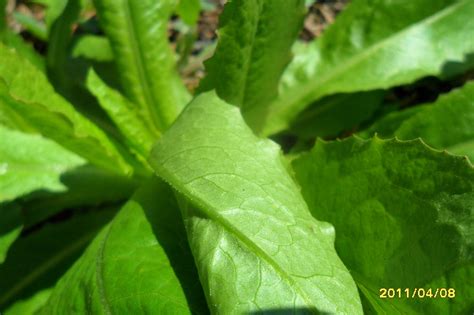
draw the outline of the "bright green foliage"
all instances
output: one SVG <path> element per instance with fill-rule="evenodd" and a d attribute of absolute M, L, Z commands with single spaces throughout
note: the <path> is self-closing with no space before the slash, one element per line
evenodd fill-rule
<path fill-rule="evenodd" d="M 200 89 L 204 91 L 215 89 L 220 97 L 229 103 L 241 107 L 247 122 L 253 129 L 258 131 L 262 128 L 266 118 L 269 103 L 276 97 L 278 84 L 281 74 L 290 60 L 290 49 L 301 27 L 304 10 L 304 0 L 237 0 L 229 2 L 220 18 L 218 34 L 219 40 L 214 56 L 205 63 L 207 75 L 201 84 Z"/>
<path fill-rule="evenodd" d="M 26 134 L 5 128 L 0 125 L 0 139 L 2 139 L 2 144 L 0 147 L 0 202 L 10 201 L 29 193 L 38 189 L 42 189 L 50 191 L 61 191 L 67 189 L 60 181 L 61 175 L 85 163 L 83 159 L 63 148 L 50 140 L 37 135 Z"/>
<path fill-rule="evenodd" d="M 456 287 L 456 300 L 379 299 L 379 288 L 452 287 L 450 281 L 462 281 L 455 274 L 458 267 L 474 263 L 474 169 L 467 159 L 432 150 L 419 141 L 402 142 L 395 140 L 382 140 L 375 138 L 366 141 L 358 138 L 350 138 L 339 142 L 318 142 L 311 152 L 303 155 L 292 163 L 297 179 L 302 188 L 302 193 L 313 215 L 318 219 L 332 223 L 336 229 L 336 250 L 349 269 L 366 301 L 366 311 L 371 307 L 379 313 L 393 314 L 397 313 L 448 314 L 452 303 L 466 307 L 473 299 L 463 287 Z"/>
<path fill-rule="evenodd" d="M 111 43 L 117 65 L 120 72 L 122 84 L 127 97 L 138 106 L 141 117 L 151 132 L 164 131 L 171 124 L 189 99 L 188 94 L 176 72 L 174 55 L 169 46 L 167 39 L 167 20 L 176 4 L 174 0 L 155 1 L 151 0 L 138 1 L 128 0 L 95 0 L 97 11 L 103 28 Z"/>
<path fill-rule="evenodd" d="M 0 222 L 0 265 L 4 262 L 8 250 L 11 245 L 19 235 L 21 231 L 22 227 L 22 221 L 20 209 L 16 204 L 12 203 L 4 203 L 0 205 L 0 214 L 2 218 Z"/>
<path fill-rule="evenodd" d="M 433 147 L 439 149 L 445 149 L 452 153 L 470 156 L 471 161 L 474 161 L 474 83 L 468 83 L 463 87 L 455 90 L 447 94 L 440 96 L 437 101 L 432 104 L 418 106 L 405 110 L 391 113 L 379 120 L 361 135 L 369 136 L 375 133 L 382 137 L 391 137 L 395 136 L 404 140 L 408 140 L 420 137 L 428 144 Z"/>
<path fill-rule="evenodd" d="M 279 99 L 273 104 L 265 134 L 272 134 L 285 128 L 294 117 L 313 101 L 329 94 L 372 90 L 410 83 L 421 77 L 431 75 L 440 75 L 450 65 L 446 62 L 455 63 L 462 62 L 468 53 L 474 52 L 474 19 L 471 18 L 474 13 L 474 2 L 470 0 L 419 0 L 415 1 L 399 0 L 354 0 L 322 37 L 298 53 L 284 75 Z"/>
<path fill-rule="evenodd" d="M 145 182 L 143 188 L 124 206 L 113 220 L 97 237 L 84 254 L 58 283 L 42 312 L 44 314 L 69 314 L 75 312 L 97 314 L 159 314 L 168 313 L 175 314 L 206 313 L 206 308 L 190 251 L 186 242 L 185 233 L 172 191 L 163 183 L 157 180 Z"/>
<path fill-rule="evenodd" d="M 146 159 L 147 156 L 155 139 L 159 137 L 159 134 L 153 134 L 151 130 L 147 129 L 143 122 L 139 117 L 138 109 L 132 104 L 121 94 L 108 86 L 94 71 L 90 71 L 87 80 L 87 85 L 89 89 L 97 98 L 100 104 L 117 126 L 127 140 L 129 147 L 133 149 L 142 159 Z"/>
<path fill-rule="evenodd" d="M 25 32 L 5 23 L 5 0 L 0 0 L 0 271 L 0 314 L 73 314 L 473 314 L 474 304 L 474 169 L 468 157 L 474 162 L 474 85 L 471 74 L 474 64 L 474 0 L 359 0 L 319 3 L 313 0 L 226 0 L 215 39 L 212 28 L 222 5 L 213 0 L 45 0 L 9 1 L 8 21 L 21 20 Z M 331 24 L 327 9 L 336 10 L 342 2 L 350 3 L 318 39 L 306 42 L 321 15 Z M 425 298 L 404 298 L 405 289 L 425 288 Z M 380 288 L 394 288 L 401 298 L 379 298 Z M 451 87 L 464 85 L 429 104 L 417 105 Z M 438 288 L 455 290 L 455 298 L 432 297 Z M 357 137 L 328 142 L 313 139 L 345 137 L 355 133 L 370 140 Z M 32 3 L 44 5 L 44 21 L 32 7 Z M 305 9 L 309 12 L 302 30 Z M 271 141 L 260 136 L 273 135 Z"/>
<path fill-rule="evenodd" d="M 35 51 L 31 44 L 25 42 L 21 37 L 21 36 L 8 30 L 6 30 L 3 32 L 0 31 L 0 42 L 11 48 L 15 49 L 16 52 L 35 66 L 43 72 L 45 68 L 45 64 L 43 56 L 42 56 Z"/>
<path fill-rule="evenodd" d="M 60 223 L 51 223 L 17 240 L 10 249 L 5 262 L 0 267 L 0 309 L 8 314 L 8 309 L 16 301 L 22 300 L 25 302 L 31 298 L 38 299 L 34 295 L 38 292 L 52 287 L 55 283 L 72 264 L 95 235 L 100 227 L 109 220 L 114 212 L 110 210 L 101 210 L 74 217 L 68 221 Z"/>
<path fill-rule="evenodd" d="M 5 46 L 0 44 L 0 92 L 0 118 L 15 116 L 19 120 L 23 120 L 22 126 L 26 124 L 70 150 L 99 166 L 118 172 L 129 173 L 131 170 L 115 146 L 105 133 L 79 113 L 66 101 L 54 91 L 44 74 Z"/>
<path fill-rule="evenodd" d="M 257 138 L 243 121 L 238 109 L 223 102 L 212 91 L 197 97 L 187 108 L 170 129 L 157 143 L 151 155 L 151 164 L 159 176 L 166 180 L 189 201 L 182 209 L 192 251 L 197 262 L 200 277 L 212 311 L 225 314 L 250 312 L 260 310 L 305 308 L 310 312 L 342 312 L 360 314 L 360 304 L 351 276 L 341 263 L 333 248 L 334 230 L 331 226 L 313 219 L 296 186 L 287 172 L 278 146 L 270 141 Z"/>

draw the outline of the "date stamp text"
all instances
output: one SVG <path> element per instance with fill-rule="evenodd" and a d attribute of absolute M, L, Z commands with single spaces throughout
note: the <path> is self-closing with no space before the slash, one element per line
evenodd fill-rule
<path fill-rule="evenodd" d="M 454 288 L 379 288 L 379 298 L 384 299 L 399 299 L 403 298 L 410 299 L 432 299 L 436 298 L 447 299 L 452 299 L 456 297 L 456 292 Z"/>

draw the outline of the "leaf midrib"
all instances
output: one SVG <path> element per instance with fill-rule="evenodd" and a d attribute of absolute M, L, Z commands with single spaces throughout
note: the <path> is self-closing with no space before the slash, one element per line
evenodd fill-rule
<path fill-rule="evenodd" d="M 442 10 L 435 14 L 423 19 L 416 23 L 368 47 L 360 53 L 351 58 L 346 61 L 339 64 L 331 71 L 327 74 L 313 80 L 310 79 L 299 88 L 294 90 L 297 93 L 285 93 L 286 97 L 279 100 L 275 104 L 275 110 L 273 115 L 278 117 L 283 113 L 294 109 L 295 105 L 299 103 L 303 100 L 310 97 L 316 99 L 326 94 L 323 89 L 315 90 L 314 87 L 319 85 L 319 87 L 323 86 L 332 80 L 337 79 L 338 75 L 359 64 L 370 58 L 380 50 L 391 43 L 414 29 L 428 25 L 433 24 L 439 20 L 449 15 L 467 3 L 466 1 L 460 1 Z"/>
<path fill-rule="evenodd" d="M 133 61 L 137 70 L 138 77 L 146 104 L 145 105 L 150 113 L 151 119 L 157 129 L 162 131 L 166 129 L 166 123 L 158 112 L 159 104 L 150 88 L 151 84 L 151 80 L 145 68 L 144 57 L 143 52 L 138 43 L 138 38 L 136 35 L 136 29 L 133 21 L 132 12 L 130 1 L 137 1 L 135 0 L 124 0 L 123 5 L 125 16 L 125 21 L 127 25 L 127 30 L 124 30 L 128 36 L 133 57 Z"/>
<path fill-rule="evenodd" d="M 256 37 L 258 33 L 259 27 L 260 25 L 262 12 L 264 5 L 261 1 L 257 1 L 258 9 L 258 15 L 252 35 L 251 43 L 248 58 L 248 62 L 246 62 L 245 66 L 243 82 L 242 99 L 242 112 L 248 111 L 248 107 L 246 103 L 248 86 L 248 77 L 252 62 L 252 57 L 254 53 L 255 43 Z M 270 0 L 273 1 L 275 0 Z"/>
<path fill-rule="evenodd" d="M 222 216 L 218 212 L 215 208 L 201 198 L 190 195 L 192 194 L 186 188 L 179 184 L 178 180 L 174 177 L 172 173 L 167 170 L 159 163 L 156 169 L 161 173 L 160 177 L 181 194 L 185 196 L 195 205 L 197 210 L 210 219 L 220 224 L 226 231 L 235 236 L 239 241 L 256 254 L 256 256 L 267 262 L 280 276 L 280 278 L 288 283 L 305 302 L 309 306 L 314 306 L 310 297 L 306 294 L 304 290 L 299 287 L 294 279 L 283 270 L 276 261 L 237 228 Z"/>

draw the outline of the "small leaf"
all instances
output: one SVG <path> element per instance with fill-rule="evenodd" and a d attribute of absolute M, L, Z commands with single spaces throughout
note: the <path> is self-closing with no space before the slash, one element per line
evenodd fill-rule
<path fill-rule="evenodd" d="M 15 302 L 23 300 L 35 299 L 38 292 L 51 288 L 57 280 L 73 263 L 104 224 L 109 221 L 115 211 L 109 210 L 100 210 L 78 215 L 67 221 L 58 223 L 50 223 L 19 238 L 10 249 L 6 261 L 0 265 L 0 309 L 6 310 Z M 42 302 L 45 300 L 40 298 L 38 302 Z"/>
<path fill-rule="evenodd" d="M 39 39 L 43 41 L 47 41 L 47 31 L 46 27 L 42 22 L 38 21 L 35 17 L 17 11 L 13 13 L 13 15 L 14 19 L 20 24 L 29 32 L 34 36 Z"/>
<path fill-rule="evenodd" d="M 179 0 L 179 3 L 176 10 L 178 14 L 185 23 L 191 26 L 195 25 L 197 23 L 201 9 L 201 1 L 199 0 Z"/>
<path fill-rule="evenodd" d="M 220 18 L 218 34 L 220 39 L 213 57 L 205 63 L 207 75 L 201 83 L 200 90 L 205 92 L 215 88 L 218 95 L 228 103 L 241 107 L 245 119 L 254 130 L 259 131 L 263 125 L 267 112 L 269 103 L 277 96 L 278 83 L 285 67 L 290 61 L 290 49 L 302 25 L 304 14 L 304 0 L 253 0 L 247 1 L 235 0 L 227 3 Z"/>
<path fill-rule="evenodd" d="M 94 0 L 102 27 L 110 41 L 121 77 L 122 85 L 126 95 L 132 103 L 137 105 L 142 119 L 147 122 L 147 127 L 151 132 L 164 131 L 172 123 L 189 99 L 189 95 L 179 77 L 176 69 L 175 58 L 168 41 L 167 32 L 167 25 L 168 19 L 176 4 L 176 0 L 164 0 L 160 1 L 148 0 L 141 1 L 125 0 Z"/>
<path fill-rule="evenodd" d="M 66 150 L 57 144 L 38 135 L 31 135 L 8 129 L 0 125 L 0 139 L 2 139 L 2 144 L 0 147 L 0 202 L 10 201 L 36 190 L 41 189 L 51 191 L 62 191 L 66 189 L 59 179 L 61 175 L 70 170 L 85 164 L 84 160 L 76 155 Z"/>
<path fill-rule="evenodd" d="M 447 94 L 442 95 L 432 104 L 428 104 L 411 108 L 397 112 L 391 113 L 378 121 L 367 130 L 360 134 L 365 137 L 369 137 L 376 133 L 382 137 L 397 137 L 404 140 L 410 140 L 420 137 L 425 142 L 431 146 L 438 149 L 445 149 L 452 153 L 466 155 L 474 162 L 474 82 L 468 82 L 461 88 L 454 90 Z M 440 126 L 446 126 L 441 129 Z"/>
<path fill-rule="evenodd" d="M 145 183 L 137 193 L 120 211 L 114 219 L 97 237 L 84 254 L 58 283 L 42 313 L 49 314 L 91 313 L 98 314 L 154 314 L 169 313 L 178 314 L 207 313 L 204 299 L 186 240 L 184 229 L 173 193 L 164 183 L 155 179 Z"/>
<path fill-rule="evenodd" d="M 99 62 L 112 62 L 114 58 L 112 50 L 109 41 L 106 37 L 94 35 L 83 35 L 76 40 L 72 49 L 72 57 L 79 58 L 83 58 L 93 60 Z"/>
<path fill-rule="evenodd" d="M 474 52 L 474 21 L 471 17 L 474 11 L 474 2 L 470 0 L 426 0 L 412 1 L 409 6 L 405 0 L 354 0 L 327 30 L 321 38 L 303 48 L 299 48 L 297 54 L 283 76 L 280 97 L 272 105 L 268 124 L 263 134 L 272 134 L 287 128 L 289 123 L 305 108 L 314 101 L 324 96 L 337 93 L 347 93 L 386 88 L 413 82 L 422 77 L 433 75 L 441 75 L 450 64 L 463 62 L 467 58 L 467 54 Z"/>
<path fill-rule="evenodd" d="M 429 299 L 410 298 L 380 299 L 379 288 L 410 288 L 413 295 L 413 288 L 451 288 L 450 278 L 455 269 L 474 263 L 474 240 L 472 236 L 474 224 L 474 169 L 467 159 L 433 150 L 419 141 L 407 141 L 371 139 L 367 141 L 354 137 L 346 140 L 326 143 L 318 141 L 312 151 L 293 161 L 293 165 L 297 180 L 301 186 L 303 195 L 315 218 L 332 223 L 336 229 L 336 250 L 351 272 L 360 289 L 366 305 L 365 310 L 369 313 L 367 306 L 373 307 L 378 313 L 395 314 L 455 314 L 448 311 L 452 305 L 473 301 L 466 288 L 457 288 L 456 299 Z M 473 283 L 474 278 L 465 278 L 465 283 Z M 440 277 L 447 283 L 439 282 Z"/>
<path fill-rule="evenodd" d="M 331 226 L 313 219 L 296 186 L 287 172 L 278 146 L 271 141 L 257 138 L 245 123 L 237 108 L 221 101 L 213 91 L 200 95 L 191 103 L 168 131 L 157 143 L 152 152 L 150 162 L 157 174 L 167 181 L 188 200 L 189 204 L 183 201 L 182 209 L 190 243 L 211 311 L 215 313 L 245 313 L 277 309 L 287 309 L 291 312 L 303 309 L 310 313 L 335 312 L 356 314 L 361 313 L 360 303 L 352 278 L 337 256 L 333 247 L 334 231 Z"/>

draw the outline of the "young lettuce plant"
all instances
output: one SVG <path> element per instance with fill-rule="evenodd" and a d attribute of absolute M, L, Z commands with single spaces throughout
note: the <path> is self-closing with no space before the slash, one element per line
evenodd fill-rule
<path fill-rule="evenodd" d="M 205 64 L 206 75 L 194 94 L 186 89 L 177 70 L 178 61 L 189 60 L 183 49 L 178 57 L 168 41 L 168 20 L 175 13 L 193 30 L 201 7 L 197 0 L 93 0 L 100 25 L 82 19 L 93 4 L 81 0 L 63 1 L 45 1 L 47 18 L 41 37 L 49 41 L 46 57 L 39 55 L 7 28 L 3 18 L 0 24 L 0 212 L 0 312 L 7 314 L 209 314 L 320 314 L 462 314 L 474 311 L 474 248 L 474 169 L 469 159 L 474 158 L 474 86 L 472 82 L 439 97 L 435 102 L 380 116 L 386 89 L 428 76 L 449 77 L 471 69 L 474 50 L 474 2 L 467 0 L 354 0 L 319 39 L 305 44 L 296 39 L 304 21 L 304 0 L 231 0 L 220 16 L 217 45 L 213 56 Z M 301 144 L 316 136 L 333 136 L 373 122 L 369 127 L 344 140 L 318 141 L 310 151 L 303 146 L 286 156 L 275 141 L 264 137 L 281 133 L 296 134 Z M 381 292 L 392 288 L 398 296 L 384 298 Z M 84 31 L 71 32 L 72 24 Z"/>

